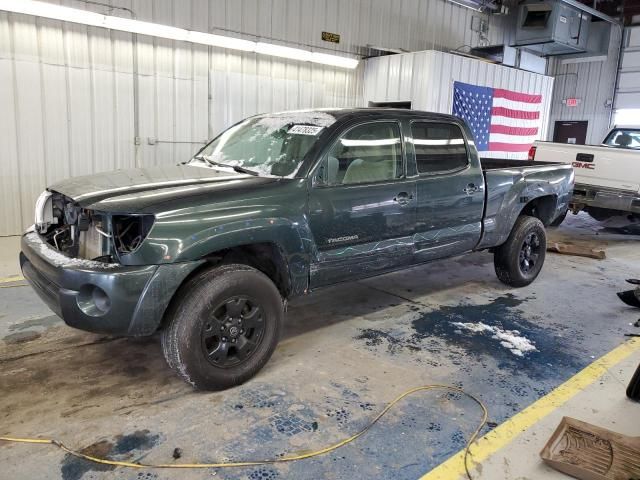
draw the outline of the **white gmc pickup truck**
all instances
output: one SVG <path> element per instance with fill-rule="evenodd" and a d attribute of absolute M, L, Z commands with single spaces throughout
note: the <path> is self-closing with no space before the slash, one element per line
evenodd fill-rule
<path fill-rule="evenodd" d="M 569 209 L 574 213 L 584 210 L 595 219 L 601 221 L 613 216 L 626 213 L 640 218 L 640 127 L 615 127 L 609 132 L 600 146 L 590 145 L 577 145 L 536 141 L 529 152 L 529 160 L 539 162 L 560 162 L 573 164 L 575 173 L 575 185 Z M 559 218 L 554 224 L 559 224 L 564 218 Z"/>

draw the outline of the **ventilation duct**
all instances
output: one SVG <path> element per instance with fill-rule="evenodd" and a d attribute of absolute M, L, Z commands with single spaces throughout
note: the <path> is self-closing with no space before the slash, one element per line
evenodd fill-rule
<path fill-rule="evenodd" d="M 522 47 L 535 53 L 545 56 L 562 55 L 576 53 L 582 53 L 587 51 L 587 42 L 592 19 L 592 15 L 573 5 L 561 0 L 525 0 L 519 4 L 515 46 Z"/>

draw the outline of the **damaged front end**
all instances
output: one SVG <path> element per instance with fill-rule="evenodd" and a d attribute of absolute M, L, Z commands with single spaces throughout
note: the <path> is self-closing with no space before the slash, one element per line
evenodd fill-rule
<path fill-rule="evenodd" d="M 109 264 L 114 263 L 121 263 L 121 256 L 133 253 L 141 244 L 148 234 L 154 222 L 154 215 L 127 215 L 96 211 L 82 207 L 69 197 L 54 191 L 46 191 L 41 194 L 36 203 L 34 228 L 48 244 L 63 254 L 71 258 L 90 260 Z"/>

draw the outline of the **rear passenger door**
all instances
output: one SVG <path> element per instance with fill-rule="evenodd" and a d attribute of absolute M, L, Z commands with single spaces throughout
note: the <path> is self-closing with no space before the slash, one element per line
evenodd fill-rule
<path fill-rule="evenodd" d="M 362 123 L 350 127 L 340 135 L 323 157 L 312 175 L 313 184 L 309 195 L 309 217 L 310 227 L 318 250 L 312 270 L 311 285 L 315 287 L 370 275 L 394 268 L 403 263 L 408 264 L 412 262 L 413 244 L 411 236 L 414 230 L 416 206 L 416 179 L 407 179 L 404 140 L 399 122 L 381 120 Z"/>
<path fill-rule="evenodd" d="M 477 158 L 472 160 L 462 129 L 455 123 L 416 120 L 411 122 L 411 141 L 418 175 L 417 188 L 417 203 L 415 243 L 417 262 L 463 253 L 474 248 L 481 236 L 481 226 L 484 204 L 484 179 Z"/>

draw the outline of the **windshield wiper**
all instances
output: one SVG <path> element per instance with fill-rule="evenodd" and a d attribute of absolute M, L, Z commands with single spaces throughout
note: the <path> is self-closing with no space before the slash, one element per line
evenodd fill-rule
<path fill-rule="evenodd" d="M 250 170 L 240 166 L 234 165 L 225 164 L 220 162 L 217 162 L 204 155 L 195 155 L 194 158 L 205 162 L 212 166 L 219 166 L 227 168 L 230 168 L 239 173 L 243 173 L 255 176 L 260 176 L 257 172 Z"/>

